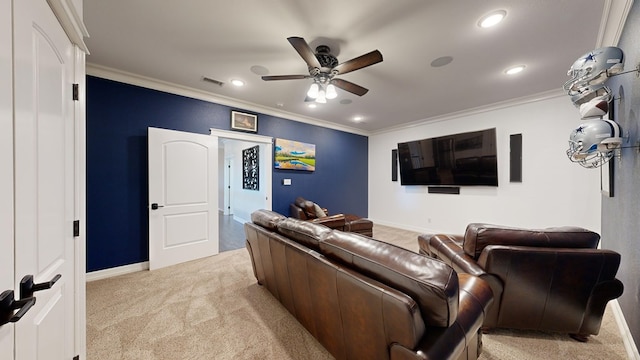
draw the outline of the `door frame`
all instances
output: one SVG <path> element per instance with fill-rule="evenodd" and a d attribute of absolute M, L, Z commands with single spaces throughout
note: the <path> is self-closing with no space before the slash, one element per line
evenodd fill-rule
<path fill-rule="evenodd" d="M 74 219 L 79 221 L 79 231 L 74 242 L 75 281 L 73 285 L 75 290 L 74 329 L 74 341 L 75 353 L 82 359 L 86 359 L 86 227 L 86 56 L 90 52 L 83 39 L 89 37 L 89 33 L 83 21 L 82 10 L 77 8 L 73 0 L 46 0 L 74 47 L 74 83 L 78 85 L 78 96 L 73 108 L 74 124 L 74 147 L 75 153 L 74 166 Z"/>
<path fill-rule="evenodd" d="M 0 126 L 0 205 L 0 230 L 0 284 L 0 293 L 6 290 L 12 290 L 16 293 L 15 285 L 14 262 L 14 177 L 13 170 L 14 166 L 13 119 L 13 81 L 2 81 L 0 87 Z M 0 5 L 0 73 L 3 79 L 13 79 L 13 51 L 12 2 L 8 0 L 1 0 Z M 0 327 L 0 359 L 14 355 L 14 325 L 7 324 Z M 20 296 L 14 293 L 15 297 Z"/>
<path fill-rule="evenodd" d="M 264 163 L 260 163 L 265 165 L 261 167 L 261 172 L 264 167 L 265 178 L 267 182 L 265 185 L 266 199 L 264 208 L 268 210 L 272 210 L 272 180 L 273 166 L 272 168 L 273 160 L 273 137 L 260 135 L 237 132 L 210 128 L 210 135 L 218 137 L 218 139 L 227 139 L 245 141 L 267 145 L 269 149 L 260 159 L 264 159 Z M 219 167 L 224 165 L 224 163 L 218 165 Z"/>

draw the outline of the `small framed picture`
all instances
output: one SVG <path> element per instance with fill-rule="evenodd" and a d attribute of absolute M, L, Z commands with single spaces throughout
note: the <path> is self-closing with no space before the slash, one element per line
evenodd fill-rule
<path fill-rule="evenodd" d="M 257 132 L 257 115 L 249 114 L 235 111 L 231 111 L 231 127 L 233 130 L 237 130 L 251 132 Z"/>

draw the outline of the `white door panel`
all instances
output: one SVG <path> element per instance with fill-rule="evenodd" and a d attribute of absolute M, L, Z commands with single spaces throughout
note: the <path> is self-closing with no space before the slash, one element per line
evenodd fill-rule
<path fill-rule="evenodd" d="M 14 289 L 14 276 L 13 203 L 13 105 L 12 84 L 9 80 L 12 76 L 12 49 L 11 0 L 0 0 L 0 78 L 7 79 L 7 81 L 0 81 L 0 205 L 0 250 L 0 292 Z M 12 359 L 14 346 L 14 324 L 7 324 L 0 327 L 0 359 Z"/>
<path fill-rule="evenodd" d="M 151 270 L 199 258 L 217 254 L 219 250 L 218 242 L 217 191 L 218 178 L 217 173 L 218 152 L 217 141 L 210 136 L 149 127 L 149 266 Z"/>
<path fill-rule="evenodd" d="M 207 163 L 209 154 L 209 150 L 207 146 L 197 143 L 180 141 L 166 143 L 163 148 L 164 154 L 163 174 L 166 182 L 165 191 L 165 205 L 169 206 L 191 204 L 203 204 L 207 203 L 209 196 L 208 173 L 208 166 L 201 166 Z M 185 177 L 188 177 L 188 181 L 185 181 Z"/>
<path fill-rule="evenodd" d="M 14 114 L 15 226 L 15 289 L 19 289 L 20 280 L 26 275 L 33 275 L 34 283 L 46 283 L 59 273 L 62 277 L 49 289 L 34 293 L 37 303 L 15 326 L 15 359 L 71 359 L 74 355 L 74 298 L 74 241 L 72 233 L 74 197 L 74 115 L 71 94 L 74 72 L 74 48 L 46 2 L 35 0 L 13 1 L 14 9 Z"/>

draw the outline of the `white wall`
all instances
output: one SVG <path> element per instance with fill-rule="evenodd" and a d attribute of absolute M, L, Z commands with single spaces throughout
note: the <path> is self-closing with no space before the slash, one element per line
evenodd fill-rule
<path fill-rule="evenodd" d="M 567 96 L 558 94 L 538 101 L 533 101 L 457 116 L 373 135 L 369 137 L 369 218 L 378 223 L 427 233 L 438 232 L 462 234 L 469 222 L 485 222 L 505 225 L 540 228 L 553 226 L 572 225 L 585 227 L 600 233 L 600 170 L 586 169 L 567 160 L 566 151 L 570 132 L 580 124 L 580 117 Z M 460 195 L 428 194 L 426 186 L 401 186 L 399 182 L 391 182 L 391 151 L 400 142 L 484 129 L 495 127 L 497 132 L 499 187 L 461 187 Z M 522 133 L 522 183 L 509 183 L 509 157 L 510 135 Z"/>
<path fill-rule="evenodd" d="M 243 223 L 250 220 L 250 214 L 254 211 L 265 207 L 265 200 L 267 196 L 267 188 L 272 183 L 267 181 L 265 167 L 269 165 L 265 161 L 265 155 L 268 150 L 266 145 L 250 142 L 231 140 L 225 141 L 225 158 L 232 158 L 231 181 L 231 190 L 230 195 L 232 199 L 231 203 L 234 220 L 238 221 Z M 259 172 L 259 191 L 243 189 L 242 176 L 242 150 L 255 146 L 260 145 L 259 152 L 259 161 L 260 165 Z"/>

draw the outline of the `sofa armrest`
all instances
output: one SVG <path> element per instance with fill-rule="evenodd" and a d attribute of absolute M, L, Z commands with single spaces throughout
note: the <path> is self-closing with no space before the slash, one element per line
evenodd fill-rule
<path fill-rule="evenodd" d="M 462 248 L 462 241 L 463 237 L 460 235 L 450 235 L 439 234 L 428 237 L 428 247 L 432 256 L 441 260 L 454 268 L 459 273 L 465 273 L 477 276 L 480 276 L 486 273 L 476 262 L 473 258 L 467 255 Z"/>
<path fill-rule="evenodd" d="M 391 360 L 403 360 L 454 359 L 467 358 L 476 359 L 481 351 L 481 338 L 480 330 L 487 311 L 493 301 L 492 291 L 488 283 L 477 277 L 466 274 L 458 274 L 459 280 L 459 311 L 454 323 L 448 327 L 428 327 L 424 337 L 415 350 L 400 346 L 396 344 L 391 347 Z"/>
<path fill-rule="evenodd" d="M 579 334 L 598 334 L 601 325 L 602 315 L 608 302 L 621 296 L 623 292 L 624 287 L 621 281 L 617 279 L 612 279 L 598 284 L 594 289 L 587 305 L 587 309 Z"/>
<path fill-rule="evenodd" d="M 337 229 L 342 230 L 344 227 L 346 222 L 344 214 L 336 214 L 329 216 L 323 217 L 310 220 L 310 222 L 323 225 L 333 229 Z"/>

